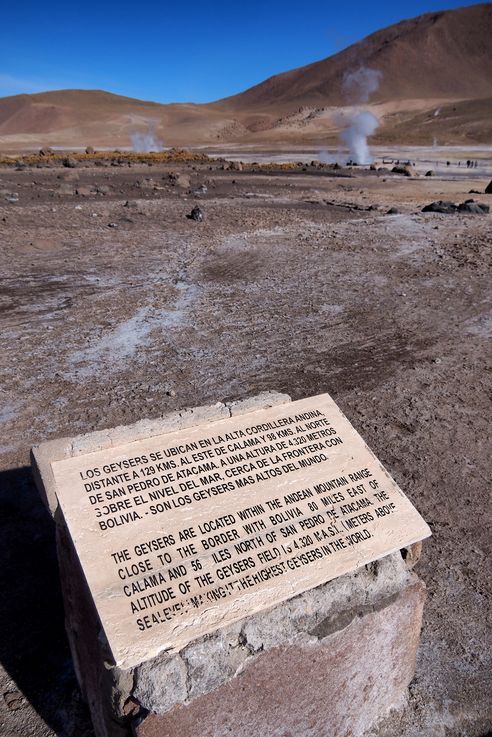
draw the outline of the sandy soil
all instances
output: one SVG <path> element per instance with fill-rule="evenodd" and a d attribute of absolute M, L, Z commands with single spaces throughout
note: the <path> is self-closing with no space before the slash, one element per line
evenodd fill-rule
<path fill-rule="evenodd" d="M 208 192 L 194 195 L 170 183 L 166 167 L 0 170 L 0 324 L 1 328 L 0 545 L 0 733 L 6 737 L 91 736 L 90 723 L 76 685 L 64 631 L 51 520 L 38 499 L 28 466 L 30 446 L 44 440 L 157 416 L 175 408 L 250 395 L 265 389 L 287 391 L 295 399 L 328 390 L 409 496 L 434 530 L 418 569 L 428 588 L 422 642 L 407 709 L 385 721 L 373 737 L 480 736 L 492 729 L 490 631 L 490 535 L 487 529 L 488 430 L 490 390 L 487 373 L 487 342 L 492 332 L 490 292 L 491 216 L 421 214 L 421 206 L 435 199 L 466 200 L 470 189 L 483 190 L 492 175 L 407 178 L 352 171 L 336 177 L 319 170 L 256 173 L 222 171 L 215 164 L 187 168 L 193 190 L 205 183 Z M 206 219 L 198 224 L 185 216 L 198 201 Z M 473 196 L 492 205 L 490 195 Z M 395 205 L 398 215 L 384 214 Z"/>

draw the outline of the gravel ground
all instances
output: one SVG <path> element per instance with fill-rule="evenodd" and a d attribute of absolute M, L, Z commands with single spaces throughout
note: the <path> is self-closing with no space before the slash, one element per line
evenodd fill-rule
<path fill-rule="evenodd" d="M 328 391 L 403 488 L 433 529 L 418 570 L 428 589 L 421 648 L 407 708 L 383 722 L 371 737 L 482 736 L 492 729 L 490 530 L 487 526 L 490 395 L 487 364 L 492 326 L 490 295 L 491 216 L 421 214 L 421 207 L 433 200 L 475 198 L 492 204 L 491 195 L 468 195 L 471 188 L 483 191 L 490 178 L 410 178 L 342 171 L 336 177 L 319 170 L 273 172 L 223 171 L 216 164 L 180 167 L 191 179 L 191 191 L 204 184 L 208 191 L 195 194 L 169 180 L 169 167 L 0 170 L 0 369 L 0 591 L 0 733 L 6 737 L 92 736 L 89 719 L 76 684 L 64 632 L 52 523 L 38 499 L 28 466 L 30 446 L 44 440 L 154 417 L 174 409 L 255 394 L 268 388 L 288 392 L 294 399 Z M 202 224 L 185 217 L 197 202 L 206 214 Z M 400 214 L 384 214 L 393 205 Z"/>

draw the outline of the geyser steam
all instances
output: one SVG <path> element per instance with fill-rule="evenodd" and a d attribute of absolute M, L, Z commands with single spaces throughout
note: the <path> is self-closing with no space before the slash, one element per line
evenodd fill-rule
<path fill-rule="evenodd" d="M 360 164 L 369 164 L 372 160 L 367 142 L 367 137 L 373 133 L 379 125 L 377 118 L 370 111 L 362 111 L 351 115 L 346 119 L 347 126 L 340 134 L 342 139 L 349 149 L 349 156 L 351 161 Z"/>
<path fill-rule="evenodd" d="M 359 69 L 353 72 L 345 74 L 342 83 L 342 88 L 348 99 L 354 104 L 358 104 L 367 102 L 371 94 L 378 89 L 382 75 L 380 71 L 361 66 Z"/>
<path fill-rule="evenodd" d="M 133 151 L 139 153 L 160 152 L 164 147 L 162 143 L 158 138 L 155 129 L 157 124 L 153 121 L 147 121 L 147 132 L 135 132 L 130 135 L 131 142 Z"/>
<path fill-rule="evenodd" d="M 349 150 L 349 159 L 360 165 L 371 163 L 371 157 L 366 138 L 378 128 L 379 122 L 375 115 L 369 111 L 357 109 L 340 117 L 340 121 L 343 129 L 340 135 L 343 141 Z M 380 71 L 360 66 L 359 70 L 345 74 L 342 84 L 342 88 L 349 101 L 354 105 L 359 105 L 368 101 L 371 94 L 378 89 L 382 75 Z"/>

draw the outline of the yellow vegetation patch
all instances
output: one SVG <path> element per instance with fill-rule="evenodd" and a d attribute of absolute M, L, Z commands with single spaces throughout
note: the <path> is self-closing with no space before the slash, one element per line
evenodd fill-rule
<path fill-rule="evenodd" d="M 28 154 L 14 157 L 10 156 L 0 155 L 0 165 L 24 164 L 28 166 L 47 163 L 62 165 L 67 158 L 82 164 L 95 161 L 117 161 L 135 163 L 198 162 L 204 162 L 212 160 L 208 156 L 202 153 L 197 153 L 183 149 L 173 148 L 166 151 L 145 153 L 114 151 L 104 151 L 91 153 L 79 152 L 55 152 Z"/>

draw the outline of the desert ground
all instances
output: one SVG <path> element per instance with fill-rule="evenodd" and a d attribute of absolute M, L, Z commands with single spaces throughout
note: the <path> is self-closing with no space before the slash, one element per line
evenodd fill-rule
<path fill-rule="evenodd" d="M 5 737 L 91 737 L 90 719 L 79 694 L 66 641 L 51 519 L 37 496 L 29 468 L 29 447 L 45 440 L 159 416 L 173 409 L 252 395 L 267 389 L 285 391 L 295 399 L 328 391 L 433 528 L 417 570 L 428 590 L 421 646 L 406 710 L 391 715 L 370 737 L 482 737 L 492 729 L 490 532 L 487 526 L 490 398 L 487 352 L 492 329 L 490 297 L 491 215 L 421 213 L 423 206 L 435 200 L 477 200 L 492 205 L 492 195 L 482 194 L 492 175 L 491 152 L 415 150 L 377 151 L 379 167 L 384 156 L 415 159 L 420 176 L 408 177 L 361 168 L 269 167 L 264 161 L 319 158 L 320 154 L 234 150 L 224 152 L 230 159 L 263 162 L 263 166 L 224 170 L 222 161 L 104 166 L 0 167 L 0 323 L 1 329 L 0 562 L 0 733 Z M 205 215 L 202 223 L 186 217 L 197 204 Z M 467 157 L 480 161 L 478 168 L 466 169 Z M 435 176 L 421 176 L 432 167 Z"/>

